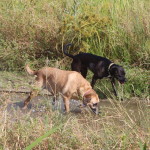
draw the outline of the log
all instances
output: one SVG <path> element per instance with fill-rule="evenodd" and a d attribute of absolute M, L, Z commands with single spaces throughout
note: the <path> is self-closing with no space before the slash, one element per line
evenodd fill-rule
<path fill-rule="evenodd" d="M 4 89 L 0 89 L 0 93 L 21 93 L 28 94 L 32 91 L 28 91 L 22 90 L 23 91 L 19 90 L 10 90 Z M 52 94 L 48 93 L 44 93 L 40 94 L 39 92 L 39 95 L 45 95 L 52 96 Z"/>

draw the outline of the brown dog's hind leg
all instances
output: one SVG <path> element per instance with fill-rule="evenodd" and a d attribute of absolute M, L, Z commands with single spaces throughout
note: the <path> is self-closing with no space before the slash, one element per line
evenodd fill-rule
<path fill-rule="evenodd" d="M 29 104 L 30 100 L 38 95 L 39 91 L 40 90 L 33 90 L 24 102 L 24 105 L 22 109 L 26 109 L 28 104 Z"/>
<path fill-rule="evenodd" d="M 36 97 L 40 91 L 43 86 L 43 78 L 41 76 L 37 76 L 39 77 L 36 77 L 36 81 L 34 85 L 33 84 L 33 89 L 28 97 L 24 102 L 23 110 L 24 109 L 28 108 L 27 107 L 27 106 L 32 98 Z"/>

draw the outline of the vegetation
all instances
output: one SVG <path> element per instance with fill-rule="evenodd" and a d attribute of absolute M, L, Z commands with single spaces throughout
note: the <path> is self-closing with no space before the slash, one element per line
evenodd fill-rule
<path fill-rule="evenodd" d="M 113 96 L 111 86 L 108 79 L 103 79 L 96 84 L 95 88 L 101 99 L 108 97 L 106 101 L 100 101 L 101 114 L 95 116 L 87 110 L 77 114 L 75 112 L 65 115 L 60 108 L 54 111 L 49 101 L 50 98 L 43 96 L 41 101 L 36 100 L 32 104 L 32 108 L 24 111 L 18 105 L 27 96 L 24 94 L 19 94 L 1 93 L 0 98 L 0 149 L 22 149 L 34 147 L 33 149 L 74 149 L 89 150 L 93 149 L 97 150 L 102 149 L 114 150 L 119 149 L 134 149 L 147 150 L 150 146 L 150 130 L 149 126 L 150 122 L 149 115 L 150 111 L 149 106 L 149 87 L 150 43 L 150 0 L 82 0 L 63 0 L 59 1 L 55 0 L 0 0 L 0 77 L 0 89 L 15 89 L 16 91 L 22 89 L 29 89 L 29 82 L 33 82 L 31 77 L 27 77 L 24 73 L 24 67 L 26 63 L 32 64 L 32 67 L 38 68 L 47 65 L 57 67 L 64 69 L 70 69 L 70 59 L 63 54 L 63 45 L 69 43 L 73 44 L 68 53 L 75 54 L 79 52 L 87 52 L 106 57 L 118 64 L 120 64 L 125 68 L 128 81 L 124 86 L 117 84 L 119 100 L 115 102 L 116 98 Z M 88 80 L 91 81 L 92 73 L 88 71 Z M 121 103 L 121 99 L 126 100 Z"/>
<path fill-rule="evenodd" d="M 36 65 L 41 65 L 42 67 L 45 63 L 45 58 L 48 57 L 54 60 L 58 60 L 63 58 L 62 48 L 63 44 L 70 43 L 74 43 L 74 48 L 69 52 L 74 53 L 78 53 L 78 51 L 84 51 L 94 53 L 98 55 L 105 56 L 115 61 L 116 60 L 125 62 L 128 64 L 133 64 L 142 67 L 148 67 L 149 63 L 150 50 L 150 27 L 149 6 L 150 2 L 146 0 L 130 0 L 124 1 L 122 0 L 118 1 L 106 0 L 102 1 L 96 0 L 92 1 L 88 0 L 65 0 L 60 1 L 48 0 L 34 0 L 30 1 L 26 0 L 21 1 L 17 0 L 1 0 L 0 5 L 0 23 L 0 60 L 1 58 L 0 68 L 4 70 L 22 70 L 26 62 L 31 61 Z"/>

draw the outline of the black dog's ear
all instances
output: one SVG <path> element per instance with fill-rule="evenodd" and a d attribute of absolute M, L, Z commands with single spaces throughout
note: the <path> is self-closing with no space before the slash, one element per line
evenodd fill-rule
<path fill-rule="evenodd" d="M 119 65 L 116 65 L 112 66 L 112 67 L 110 71 L 114 74 L 116 73 L 120 75 L 125 75 L 125 71 L 123 67 Z"/>
<path fill-rule="evenodd" d="M 120 66 L 115 64 L 113 65 L 112 65 L 110 69 L 110 73 L 114 75 L 117 71 Z"/>
<path fill-rule="evenodd" d="M 116 66 L 114 65 L 109 69 L 111 70 L 109 70 L 111 74 L 115 74 L 116 70 Z"/>

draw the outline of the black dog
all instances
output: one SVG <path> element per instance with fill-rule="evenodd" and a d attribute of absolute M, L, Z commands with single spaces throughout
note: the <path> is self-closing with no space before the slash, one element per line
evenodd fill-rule
<path fill-rule="evenodd" d="M 123 68 L 123 67 L 113 63 L 108 59 L 100 56 L 95 55 L 88 53 L 80 53 L 76 55 L 73 56 L 73 55 L 67 53 L 66 50 L 69 47 L 67 46 L 71 46 L 71 44 L 68 44 L 64 46 L 63 50 L 65 55 L 66 55 L 72 58 L 73 60 L 71 64 L 71 67 L 73 71 L 81 72 L 80 73 L 84 76 L 82 77 L 86 78 L 88 68 L 89 69 L 94 73 L 92 80 L 91 84 L 93 88 L 95 84 L 97 79 L 101 79 L 105 77 L 106 77 L 110 78 L 112 86 L 112 87 L 114 91 L 115 96 L 117 96 L 117 93 L 115 87 L 115 77 L 122 85 L 126 80 L 125 76 L 125 72 Z"/>

